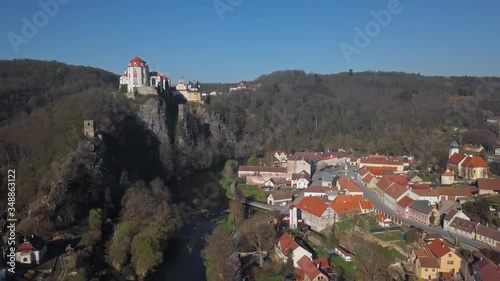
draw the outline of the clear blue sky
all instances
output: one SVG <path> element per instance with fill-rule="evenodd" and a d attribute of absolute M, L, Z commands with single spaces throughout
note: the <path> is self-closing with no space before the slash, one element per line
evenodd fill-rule
<path fill-rule="evenodd" d="M 59 5 L 59 11 L 37 30 L 33 36 L 18 44 L 18 52 L 14 51 L 8 33 L 23 36 L 23 16 L 33 23 L 33 16 L 43 10 L 36 0 L 2 0 L 0 6 L 3 12 L 0 18 L 0 59 L 25 58 L 62 61 L 71 64 L 94 66 L 121 74 L 134 56 L 139 56 L 148 62 L 152 70 L 158 70 L 170 76 L 174 82 L 181 74 L 187 79 L 195 79 L 205 82 L 250 80 L 269 72 L 286 69 L 302 69 L 307 72 L 332 73 L 346 71 L 351 68 L 355 71 L 373 70 L 416 72 L 426 75 L 500 75 L 500 0 L 473 1 L 457 0 L 450 1 L 400 0 L 400 13 L 392 14 L 390 22 L 371 38 L 370 43 L 362 48 L 347 61 L 340 47 L 342 41 L 354 47 L 355 27 L 362 29 L 373 19 L 371 11 L 387 10 L 388 3 L 395 0 L 286 0 L 178 0 L 174 1 L 90 0 L 41 0 L 41 2 L 59 1 L 68 3 Z M 214 7 L 214 3 L 237 4 L 220 17 Z M 43 15 L 38 14 L 38 23 L 43 24 Z"/>

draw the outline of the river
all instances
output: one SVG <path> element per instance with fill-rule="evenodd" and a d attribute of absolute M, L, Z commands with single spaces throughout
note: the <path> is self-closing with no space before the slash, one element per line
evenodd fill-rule
<path fill-rule="evenodd" d="M 221 168 L 218 167 L 213 169 L 200 172 L 169 184 L 170 189 L 175 190 L 177 198 L 184 202 L 188 202 L 189 207 L 182 208 L 184 218 L 187 222 L 174 239 L 169 242 L 169 245 L 164 255 L 164 260 L 156 272 L 152 273 L 146 280 L 150 281 L 180 280 L 201 281 L 206 281 L 206 271 L 201 256 L 201 252 L 204 247 L 204 242 L 205 236 L 210 234 L 215 227 L 217 220 L 227 215 L 227 201 L 225 198 L 225 192 L 219 184 L 216 174 Z"/>

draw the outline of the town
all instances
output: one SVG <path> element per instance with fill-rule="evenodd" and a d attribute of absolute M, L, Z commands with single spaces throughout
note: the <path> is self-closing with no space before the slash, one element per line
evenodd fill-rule
<path fill-rule="evenodd" d="M 484 202 L 487 206 L 486 215 L 498 220 L 500 213 L 500 179 L 492 178 L 488 170 L 488 163 L 478 154 L 484 149 L 478 145 L 460 145 L 454 140 L 450 143 L 447 169 L 434 181 L 413 168 L 418 160 L 411 156 L 360 155 L 341 150 L 334 152 L 314 152 L 306 151 L 290 154 L 284 151 L 275 151 L 273 165 L 239 166 L 238 172 L 239 184 L 244 186 L 243 194 L 253 194 L 244 201 L 254 207 L 275 212 L 274 223 L 285 229 L 277 241 L 272 258 L 285 263 L 292 255 L 294 271 L 287 275 L 287 280 L 336 280 L 340 278 L 337 268 L 358 258 L 352 242 L 358 237 L 370 236 L 376 241 L 398 251 L 398 258 L 392 259 L 394 272 L 400 272 L 402 278 L 412 276 L 421 280 L 478 280 L 487 281 L 500 280 L 500 266 L 497 261 L 492 261 L 478 250 L 483 249 L 494 252 L 500 252 L 500 230 L 479 218 L 466 206 L 476 202 Z M 368 227 L 356 225 L 341 235 L 352 239 L 336 238 L 333 244 L 326 242 L 331 232 L 346 224 L 351 224 L 355 216 L 365 220 Z M 411 232 L 417 232 L 416 243 L 404 244 Z M 344 260 L 337 264 L 338 260 L 331 257 L 338 257 Z M 256 198 L 259 193 L 268 194 Z M 391 244 L 398 245 L 394 249 Z"/>

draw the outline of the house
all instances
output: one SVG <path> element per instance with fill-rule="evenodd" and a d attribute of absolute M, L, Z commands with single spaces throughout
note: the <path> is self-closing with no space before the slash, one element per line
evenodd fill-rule
<path fill-rule="evenodd" d="M 414 200 L 407 196 L 404 196 L 397 202 L 396 211 L 400 217 L 408 218 L 409 210 L 409 205 L 414 202 Z"/>
<path fill-rule="evenodd" d="M 263 185 L 271 178 L 284 178 L 289 179 L 289 175 L 288 175 L 286 167 L 279 167 L 257 166 L 240 166 L 238 172 L 238 177 L 242 178 L 245 177 L 246 179 L 246 183 L 250 185 Z"/>
<path fill-rule="evenodd" d="M 292 203 L 293 199 L 293 195 L 292 192 L 274 192 L 269 195 L 267 199 L 267 203 L 270 205 L 277 206 L 284 206 Z"/>
<path fill-rule="evenodd" d="M 422 178 L 417 175 L 415 175 L 409 178 L 409 183 L 415 184 L 419 184 L 423 183 L 423 182 Z"/>
<path fill-rule="evenodd" d="M 488 194 L 500 194 L 500 179 L 487 179 L 481 178 L 476 180 L 476 185 L 479 190 L 479 195 Z"/>
<path fill-rule="evenodd" d="M 365 199 L 359 195 L 339 195 L 331 202 L 326 202 L 318 198 L 323 198 L 321 197 L 304 197 L 297 206 L 300 211 L 301 219 L 315 231 L 320 231 L 330 226 L 335 222 L 338 221 L 340 216 L 347 215 L 353 213 L 364 213 L 373 212 L 374 209 L 373 202 Z"/>
<path fill-rule="evenodd" d="M 439 272 L 440 266 L 439 262 L 437 258 L 432 256 L 421 256 L 423 257 L 418 257 L 415 261 L 415 274 L 418 278 L 422 279 L 431 280 L 437 280 L 439 276 Z"/>
<path fill-rule="evenodd" d="M 464 214 L 461 210 L 455 209 L 453 209 L 449 211 L 444 218 L 443 223 L 443 229 L 445 230 L 449 230 L 449 226 L 450 224 L 456 217 L 461 218 L 465 220 L 470 220 L 470 218 Z"/>
<path fill-rule="evenodd" d="M 374 177 L 379 178 L 383 176 L 384 175 L 389 175 L 394 174 L 397 170 L 397 168 L 395 167 L 377 167 L 379 166 L 371 167 L 366 167 L 366 166 L 363 168 L 367 168 L 369 171 Z"/>
<path fill-rule="evenodd" d="M 434 205 L 439 202 L 440 195 L 438 189 L 414 189 L 412 188 L 409 193 L 409 197 L 415 200 L 425 201 L 425 200 L 430 202 L 430 204 Z"/>
<path fill-rule="evenodd" d="M 309 179 L 310 179 L 310 175 L 308 173 L 304 172 L 302 173 L 296 173 L 292 174 L 292 178 L 291 183 L 292 183 L 292 187 L 300 189 L 304 189 L 307 188 L 310 182 Z"/>
<path fill-rule="evenodd" d="M 279 163 L 286 163 L 288 159 L 288 156 L 286 152 L 282 150 L 279 150 L 274 153 L 274 157 L 276 158 Z"/>
<path fill-rule="evenodd" d="M 322 186 L 332 186 L 332 182 L 333 182 L 335 176 L 332 174 L 328 172 L 323 172 L 322 174 L 321 183 L 322 181 Z"/>
<path fill-rule="evenodd" d="M 391 220 L 386 216 L 382 214 L 378 214 L 380 215 L 377 215 L 376 220 L 379 225 L 379 226 L 384 227 L 390 227 L 392 224 L 392 220 Z"/>
<path fill-rule="evenodd" d="M 426 274 L 431 274 L 434 272 L 431 270 L 436 266 L 434 258 L 437 260 L 439 266 L 437 271 L 444 277 L 451 277 L 455 276 L 459 273 L 462 263 L 462 258 L 456 254 L 454 249 L 450 248 L 442 239 L 436 239 L 423 247 L 423 251 L 425 252 L 426 256 L 420 256 L 420 268 L 424 270 L 420 270 L 420 278 L 428 278 Z M 425 268 L 432 269 L 426 271 L 425 272 Z M 430 258 L 426 260 L 425 257 Z"/>
<path fill-rule="evenodd" d="M 334 250 L 337 255 L 338 255 L 344 260 L 348 262 L 351 262 L 354 258 L 354 254 L 352 253 L 348 250 L 340 245 L 337 245 Z"/>
<path fill-rule="evenodd" d="M 265 187 L 270 188 L 276 188 L 284 186 L 286 186 L 286 179 L 284 178 L 271 178 L 265 182 L 264 185 Z"/>
<path fill-rule="evenodd" d="M 384 192 L 383 201 L 385 205 L 386 205 L 393 210 L 396 210 L 396 203 L 402 198 L 407 195 L 408 195 L 409 191 L 406 187 L 402 186 L 397 183 L 395 183 L 390 186 Z"/>
<path fill-rule="evenodd" d="M 347 178 L 339 178 L 337 181 L 336 185 L 340 192 L 347 195 L 364 195 L 363 191 L 356 183 L 351 180 Z"/>
<path fill-rule="evenodd" d="M 334 187 L 316 186 L 310 186 L 305 189 L 304 190 L 304 197 L 308 197 L 310 196 L 314 197 L 327 196 L 327 194 L 326 194 L 328 190 L 333 190 L 337 191 L 338 190 Z"/>
<path fill-rule="evenodd" d="M 301 272 L 297 275 L 301 276 L 297 279 L 305 281 L 326 281 L 330 278 L 319 269 L 319 265 L 314 264 L 311 260 L 311 259 L 306 256 L 302 256 L 298 261 L 297 263 L 297 267 Z"/>
<path fill-rule="evenodd" d="M 463 177 L 463 172 L 461 168 L 460 169 L 460 165 L 467 157 L 467 155 L 462 153 L 454 153 L 449 157 L 448 162 L 448 168 L 452 173 L 458 177 Z"/>
<path fill-rule="evenodd" d="M 409 205 L 408 219 L 409 218 L 419 222 L 430 225 L 439 225 L 439 217 L 440 219 L 439 213 L 433 204 L 426 200 L 416 200 Z M 433 222 L 430 221 L 433 220 Z"/>
<path fill-rule="evenodd" d="M 398 160 L 393 159 L 389 157 L 381 156 L 377 155 L 373 156 L 365 157 L 361 158 L 359 162 L 359 168 L 366 167 L 391 167 L 396 168 L 397 173 L 398 172 L 403 172 L 404 168 L 404 163 Z"/>
<path fill-rule="evenodd" d="M 464 144 L 462 147 L 462 151 L 464 151 L 466 153 L 473 153 L 477 154 L 482 152 L 484 149 L 485 148 L 481 145 L 469 144 Z"/>
<path fill-rule="evenodd" d="M 300 173 L 303 171 L 310 175 L 311 173 L 311 163 L 304 158 L 290 157 L 292 158 L 289 157 L 287 161 L 287 166 L 286 166 L 288 174 Z"/>
<path fill-rule="evenodd" d="M 466 237 L 470 239 L 474 239 L 474 236 L 476 228 L 479 223 L 458 217 L 455 217 L 448 226 L 448 231 L 452 233 L 452 234 L 459 235 Z"/>
<path fill-rule="evenodd" d="M 391 185 L 395 184 L 390 178 L 386 177 L 382 177 L 376 184 L 375 191 L 380 199 L 383 200 L 384 193 L 386 189 L 388 189 Z"/>
<path fill-rule="evenodd" d="M 16 252 L 16 261 L 22 264 L 29 265 L 37 265 L 42 263 L 44 258 L 47 251 L 47 247 L 44 241 L 39 237 L 35 235 L 24 237 L 22 244 L 18 248 Z"/>
<path fill-rule="evenodd" d="M 466 187 L 454 187 L 456 188 L 450 187 L 440 187 L 442 188 L 437 188 L 437 189 L 439 193 L 439 202 L 444 201 L 456 201 L 460 199 L 472 196 L 472 193 L 470 188 Z"/>
<path fill-rule="evenodd" d="M 287 233 L 284 233 L 279 239 L 277 244 L 275 248 L 276 253 L 281 261 L 284 263 L 286 263 L 289 255 L 293 255 L 292 256 L 294 267 L 298 267 L 298 261 L 303 257 L 310 259 L 312 259 L 312 254 L 306 248 L 301 246 L 296 240 L 296 239 Z"/>
<path fill-rule="evenodd" d="M 497 266 L 490 260 L 480 253 L 477 252 L 473 254 L 475 260 L 472 264 L 472 274 L 476 281 L 495 281 L 500 280 L 500 268 Z"/>
<path fill-rule="evenodd" d="M 476 226 L 475 239 L 476 240 L 484 243 L 489 245 L 493 247 L 496 247 L 500 249 L 500 230 L 492 228 L 491 228 L 480 224 Z"/>
<path fill-rule="evenodd" d="M 375 188 L 378 181 L 372 174 L 368 173 L 361 179 L 361 181 L 364 185 L 365 187 L 374 188 Z"/>
<path fill-rule="evenodd" d="M 335 276 L 335 271 L 333 267 L 331 267 L 327 258 L 322 258 L 320 259 L 316 259 L 312 260 L 313 264 L 319 268 L 322 273 L 323 273 L 329 277 L 329 280 L 333 280 Z"/>
<path fill-rule="evenodd" d="M 330 203 L 325 202 L 321 200 L 316 197 L 305 197 L 298 203 L 297 207 L 300 211 L 300 215 L 303 222 L 310 226 L 314 231 L 320 231 L 332 225 L 338 218 L 333 209 Z"/>
<path fill-rule="evenodd" d="M 454 183 L 454 177 L 455 177 L 453 172 L 448 169 L 443 173 L 441 175 L 441 184 L 444 185 L 450 185 Z"/>

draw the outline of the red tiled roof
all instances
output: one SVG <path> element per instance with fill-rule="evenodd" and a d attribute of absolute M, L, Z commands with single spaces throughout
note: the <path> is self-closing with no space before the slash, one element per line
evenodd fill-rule
<path fill-rule="evenodd" d="M 471 196 L 472 194 L 470 188 L 464 187 L 455 187 L 457 188 L 449 187 L 442 187 L 437 189 L 440 195 L 444 195 L 454 197 L 464 197 Z"/>
<path fill-rule="evenodd" d="M 487 162 L 481 157 L 473 156 L 475 157 L 468 157 L 463 161 L 462 165 L 463 167 L 472 168 L 487 168 L 488 166 Z"/>
<path fill-rule="evenodd" d="M 373 203 L 369 200 L 364 199 L 362 195 L 338 195 L 330 205 L 334 210 L 338 214 L 349 214 L 353 212 L 361 212 L 361 209 L 373 209 Z"/>
<path fill-rule="evenodd" d="M 371 181 L 376 178 L 371 174 L 368 174 L 362 178 L 362 182 L 367 183 L 371 182 Z"/>
<path fill-rule="evenodd" d="M 363 192 L 363 190 L 355 183 L 351 180 L 347 178 L 339 178 L 337 182 L 341 189 L 345 189 L 352 193 L 353 192 Z"/>
<path fill-rule="evenodd" d="M 391 197 L 395 199 L 397 199 L 401 196 L 406 192 L 407 192 L 407 188 L 396 183 L 392 185 L 389 188 L 385 190 L 385 193 L 389 195 Z"/>
<path fill-rule="evenodd" d="M 386 176 L 384 176 L 377 182 L 376 186 L 382 190 L 382 191 L 386 190 L 390 186 L 395 183 Z"/>
<path fill-rule="evenodd" d="M 496 229 L 485 226 L 479 224 L 478 226 L 477 224 L 476 230 L 477 234 L 484 236 L 493 240 L 497 242 L 498 243 L 500 243 L 500 231 Z"/>
<path fill-rule="evenodd" d="M 400 199 L 397 203 L 397 205 L 398 205 L 404 208 L 408 207 L 414 200 L 407 196 L 404 196 L 404 197 Z"/>
<path fill-rule="evenodd" d="M 292 236 L 287 233 L 285 233 L 280 237 L 278 242 L 279 244 L 279 246 L 283 254 L 288 254 L 286 253 L 290 250 L 293 251 L 299 247 L 299 245 Z"/>
<path fill-rule="evenodd" d="M 429 184 L 414 184 L 409 186 L 413 189 L 430 189 L 431 187 L 431 185 Z"/>
<path fill-rule="evenodd" d="M 287 168 L 285 167 L 278 167 L 260 166 L 240 166 L 239 169 L 239 171 L 251 172 L 264 172 L 283 173 L 287 173 Z"/>
<path fill-rule="evenodd" d="M 24 253 L 33 251 L 34 249 L 35 251 L 38 250 L 34 248 L 30 242 L 26 241 L 27 242 L 23 242 L 19 247 L 17 251 L 20 252 L 24 252 Z"/>
<path fill-rule="evenodd" d="M 417 258 L 422 268 L 440 268 L 440 265 L 438 259 L 434 257 L 425 256 L 423 257 L 419 257 Z"/>
<path fill-rule="evenodd" d="M 383 222 L 389 220 L 387 221 L 391 221 L 392 220 L 388 219 L 388 217 L 382 214 L 378 214 L 380 215 L 377 215 L 376 220 L 380 222 Z"/>
<path fill-rule="evenodd" d="M 369 171 L 368 167 L 364 166 L 366 167 L 361 168 L 358 172 L 358 174 L 362 177 L 364 177 Z"/>
<path fill-rule="evenodd" d="M 400 175 L 385 175 L 382 177 L 386 177 L 393 182 L 397 183 L 403 186 L 407 186 L 408 184 L 408 178 L 407 180 L 406 176 Z"/>
<path fill-rule="evenodd" d="M 459 153 L 455 153 L 448 159 L 448 163 L 455 165 L 457 165 L 468 156 L 464 155 L 466 154 Z"/>
<path fill-rule="evenodd" d="M 441 175 L 446 177 L 454 176 L 454 174 L 449 170 L 447 170 Z"/>
<path fill-rule="evenodd" d="M 412 189 L 412 192 L 417 195 L 421 197 L 439 197 L 440 194 L 439 193 L 438 189 L 432 188 L 434 189 Z"/>
<path fill-rule="evenodd" d="M 314 259 L 312 262 L 317 265 L 318 265 L 322 268 L 328 267 L 330 266 L 327 258 L 322 258 L 320 259 Z"/>
<path fill-rule="evenodd" d="M 146 64 L 146 62 L 138 57 L 134 57 L 130 62 L 129 66 L 143 66 L 141 65 Z"/>
<path fill-rule="evenodd" d="M 304 197 L 299 203 L 297 207 L 302 211 L 304 211 L 317 217 L 321 217 L 322 215 L 328 207 L 328 206 L 329 205 L 315 197 Z"/>
<path fill-rule="evenodd" d="M 427 256 L 427 252 L 426 254 L 425 250 L 421 249 L 415 249 L 414 252 L 415 257 L 420 257 Z"/>
<path fill-rule="evenodd" d="M 487 179 L 481 178 L 476 180 L 477 187 L 481 190 L 491 190 L 496 191 L 500 190 L 500 179 Z"/>
<path fill-rule="evenodd" d="M 456 217 L 451 221 L 450 226 L 451 227 L 456 228 L 466 232 L 471 233 L 475 231 L 476 227 L 479 223 L 475 222 L 460 218 L 461 217 Z"/>
<path fill-rule="evenodd" d="M 428 251 L 432 252 L 432 254 L 438 258 L 440 258 L 452 251 L 448 246 L 448 245 L 441 240 L 440 239 L 436 239 L 424 246 Z"/>
<path fill-rule="evenodd" d="M 482 281 L 496 281 L 500 280 L 500 269 L 491 262 L 488 262 L 487 264 L 480 269 L 479 269 L 477 274 L 478 274 Z"/>
<path fill-rule="evenodd" d="M 298 266 L 304 273 L 308 278 L 310 280 L 314 280 L 317 276 L 322 274 L 319 270 L 312 262 L 307 256 L 304 256 L 296 262 Z"/>
<path fill-rule="evenodd" d="M 312 193 L 324 193 L 328 190 L 336 190 L 336 188 L 334 189 L 328 187 L 320 186 L 310 186 L 305 189 L 304 190 L 304 194 L 305 192 Z"/>
<path fill-rule="evenodd" d="M 375 176 L 383 176 L 381 175 L 385 174 L 383 173 L 388 171 L 391 172 L 397 171 L 397 168 L 395 167 L 370 167 L 368 168 L 370 172 L 370 173 L 374 175 Z"/>

